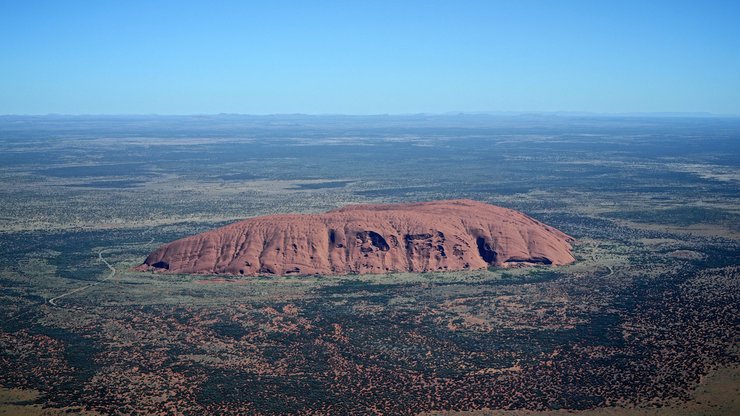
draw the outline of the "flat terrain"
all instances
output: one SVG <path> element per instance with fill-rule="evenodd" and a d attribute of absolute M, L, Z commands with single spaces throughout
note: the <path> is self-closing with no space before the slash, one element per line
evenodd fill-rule
<path fill-rule="evenodd" d="M 732 414 L 737 412 L 740 261 L 740 119 L 468 116 L 348 117 L 0 117 L 0 413 L 55 414 L 68 411 L 107 414 L 364 414 L 557 415 L 562 414 L 607 415 Z M 568 266 L 462 272 L 349 276 L 261 277 L 162 275 L 132 271 L 155 246 L 237 220 L 270 213 L 321 212 L 351 203 L 401 202 L 469 198 L 519 210 L 575 237 L 575 263 Z"/>

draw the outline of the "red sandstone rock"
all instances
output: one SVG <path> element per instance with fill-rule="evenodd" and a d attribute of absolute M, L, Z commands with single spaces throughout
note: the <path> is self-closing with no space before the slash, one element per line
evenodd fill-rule
<path fill-rule="evenodd" d="M 516 211 L 470 200 L 452 200 L 406 204 L 370 205 L 354 205 L 320 214 L 295 214 L 255 217 L 207 232 L 178 240 L 162 246 L 149 255 L 140 269 L 177 273 L 259 275 L 378 273 L 476 269 L 492 266 L 507 267 L 517 265 L 542 264 L 562 265 L 573 262 L 569 236 Z"/>

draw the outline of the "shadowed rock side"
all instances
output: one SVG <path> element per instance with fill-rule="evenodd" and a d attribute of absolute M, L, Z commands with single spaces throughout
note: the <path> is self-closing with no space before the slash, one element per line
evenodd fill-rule
<path fill-rule="evenodd" d="M 286 275 L 412 272 L 477 269 L 493 266 L 505 267 L 535 264 L 560 265 L 573 262 L 569 236 L 516 211 L 470 200 L 452 200 L 407 204 L 371 205 L 354 205 L 320 214 L 263 216 L 253 218 L 163 245 L 149 255 L 140 269 L 177 273 L 255 275 Z"/>

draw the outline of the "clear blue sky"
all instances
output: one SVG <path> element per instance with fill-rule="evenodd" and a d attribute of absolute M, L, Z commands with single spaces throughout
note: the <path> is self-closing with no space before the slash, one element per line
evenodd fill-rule
<path fill-rule="evenodd" d="M 611 1 L 603 0 L 575 1 L 335 1 L 297 2 L 275 1 L 66 1 L 0 0 L 0 114 L 85 113 L 89 114 L 298 113 L 341 113 L 350 114 L 478 111 L 701 112 L 740 114 L 740 1 Z"/>

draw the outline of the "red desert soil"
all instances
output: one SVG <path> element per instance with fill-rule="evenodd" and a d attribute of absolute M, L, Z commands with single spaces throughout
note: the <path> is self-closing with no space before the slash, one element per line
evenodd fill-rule
<path fill-rule="evenodd" d="M 504 267 L 537 264 L 560 265 L 574 262 L 570 244 L 572 238 L 558 230 L 535 220 L 517 211 L 470 200 L 448 200 L 407 204 L 369 205 L 353 205 L 320 214 L 293 214 L 256 217 L 163 245 L 149 255 L 139 270 L 152 270 L 170 273 L 256 275 L 290 275 L 410 272 L 449 270 L 482 269 L 490 265 Z"/>

